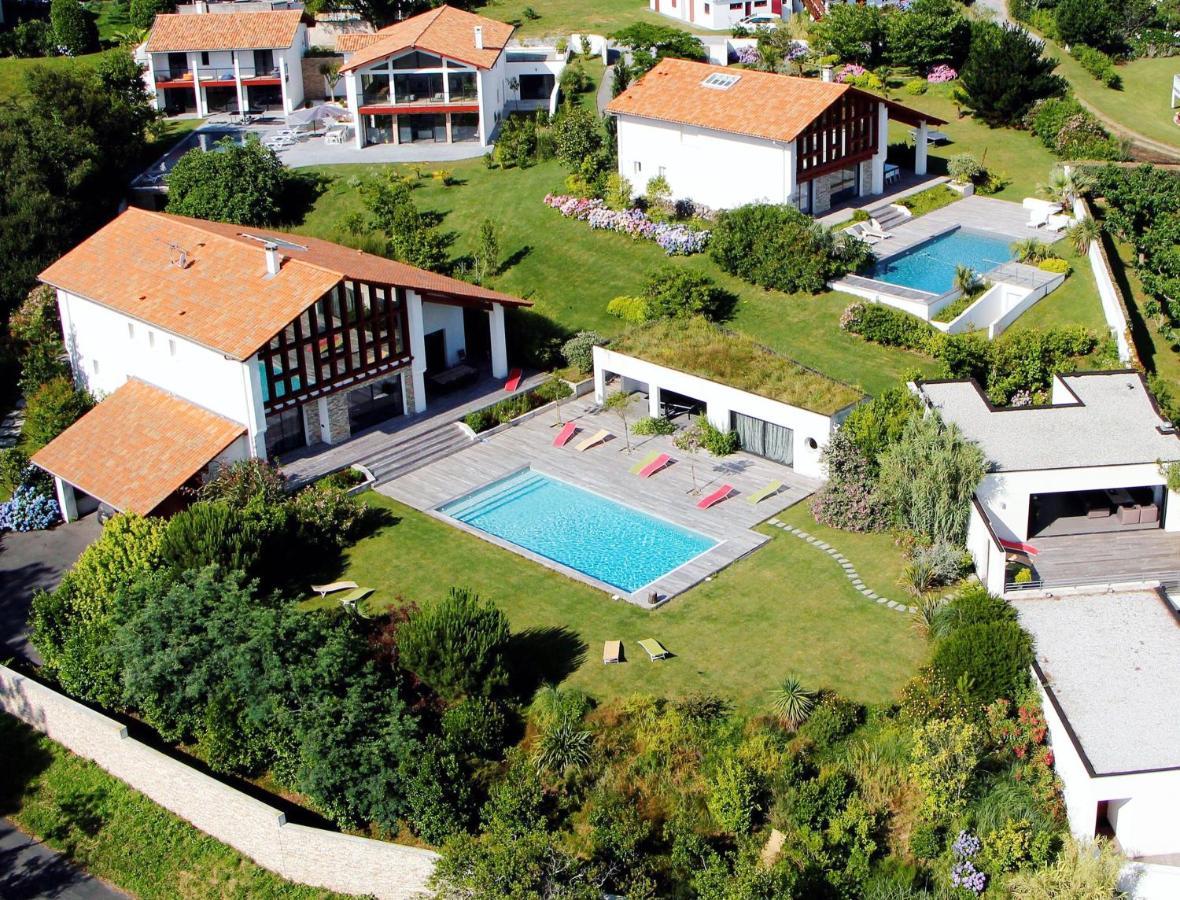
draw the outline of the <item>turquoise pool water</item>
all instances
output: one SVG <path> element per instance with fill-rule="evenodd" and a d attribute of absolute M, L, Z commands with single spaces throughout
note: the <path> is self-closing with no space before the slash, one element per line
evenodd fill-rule
<path fill-rule="evenodd" d="M 889 259 L 876 263 L 871 272 L 872 278 L 890 283 L 937 294 L 941 294 L 953 288 L 956 266 L 967 266 L 981 274 L 1014 258 L 1007 240 L 959 228 L 908 249 Z"/>
<path fill-rule="evenodd" d="M 440 508 L 446 515 L 627 592 L 636 591 L 717 544 L 713 539 L 528 469 L 494 482 Z"/>

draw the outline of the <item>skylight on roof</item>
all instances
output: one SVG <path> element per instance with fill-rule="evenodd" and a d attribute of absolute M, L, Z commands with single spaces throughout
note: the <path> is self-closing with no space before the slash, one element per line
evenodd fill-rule
<path fill-rule="evenodd" d="M 736 74 L 722 73 L 712 73 L 701 82 L 702 86 L 720 90 L 725 90 L 730 88 L 739 81 L 741 76 Z"/>
<path fill-rule="evenodd" d="M 282 239 L 274 237 L 263 237 L 247 233 L 241 233 L 242 237 L 265 244 L 271 244 L 284 249 L 296 251 L 307 251 L 307 246 Z"/>

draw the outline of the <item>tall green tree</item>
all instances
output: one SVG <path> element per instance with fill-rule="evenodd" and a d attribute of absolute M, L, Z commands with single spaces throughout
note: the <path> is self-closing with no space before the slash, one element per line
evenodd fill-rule
<path fill-rule="evenodd" d="M 255 226 L 274 224 L 280 216 L 289 179 L 288 173 L 274 152 L 255 139 L 250 139 L 243 146 L 226 139 L 219 144 L 218 152 L 209 153 L 190 151 L 179 159 L 168 177 L 168 212 L 198 218 Z"/>
<path fill-rule="evenodd" d="M 1053 11 L 1059 39 L 1064 45 L 1083 44 L 1106 51 L 1116 51 L 1123 43 L 1123 18 L 1118 8 L 1108 0 L 1059 0 Z"/>
<path fill-rule="evenodd" d="M 73 56 L 85 54 L 98 48 L 98 33 L 93 16 L 84 9 L 78 0 L 52 0 L 50 7 L 50 19 L 55 43 L 68 55 Z"/>
<path fill-rule="evenodd" d="M 890 64 L 907 67 L 923 72 L 938 64 L 947 64 L 958 67 L 966 56 L 970 44 L 971 28 L 962 12 L 962 6 L 955 0 L 917 0 L 906 10 L 893 13 L 884 17 L 887 52 Z"/>
<path fill-rule="evenodd" d="M 823 55 L 835 55 L 845 62 L 853 62 L 868 66 L 877 66 L 884 56 L 885 30 L 881 8 L 876 6 L 853 4 L 832 5 L 822 20 L 811 23 L 810 32 L 814 49 Z"/>
<path fill-rule="evenodd" d="M 103 56 L 96 71 L 79 66 L 61 70 L 36 65 L 25 74 L 24 91 L 16 98 L 0 103 L 0 259 L 0 318 L 4 316 L 23 299 L 43 267 L 113 216 L 121 202 L 127 177 L 144 156 L 148 127 L 156 113 L 130 90 L 125 80 L 112 74 L 113 68 L 126 68 L 122 61 L 108 63 Z"/>
<path fill-rule="evenodd" d="M 129 21 L 135 27 L 141 29 L 150 29 L 157 14 L 174 12 L 176 7 L 174 0 L 129 0 Z"/>
<path fill-rule="evenodd" d="M 972 25 L 970 50 L 960 76 L 967 106 L 976 117 L 994 126 L 1017 123 L 1037 100 L 1063 93 L 1066 85 L 1064 80 L 1053 73 L 1057 60 L 1042 56 L 1042 44 L 1020 27 L 980 20 Z"/>

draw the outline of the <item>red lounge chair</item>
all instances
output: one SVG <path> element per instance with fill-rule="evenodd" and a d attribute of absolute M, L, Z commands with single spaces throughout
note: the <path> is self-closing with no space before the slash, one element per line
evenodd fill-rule
<path fill-rule="evenodd" d="M 578 429 L 574 422 L 567 422 L 553 440 L 552 445 L 555 447 L 564 447 L 572 437 Z"/>
<path fill-rule="evenodd" d="M 701 509 L 707 509 L 727 498 L 735 490 L 731 485 L 725 484 L 698 502 L 697 507 Z"/>
<path fill-rule="evenodd" d="M 662 453 L 639 471 L 638 475 L 642 478 L 647 478 L 659 471 L 671 461 L 671 457 L 667 453 Z"/>
<path fill-rule="evenodd" d="M 519 388 L 522 378 L 522 370 L 517 368 L 510 371 L 508 379 L 503 387 L 506 392 L 513 392 Z"/>
<path fill-rule="evenodd" d="M 1011 541 L 1000 539 L 999 543 L 1004 550 L 1018 553 L 1022 553 L 1029 556 L 1033 556 L 1037 555 L 1039 551 L 1032 545 L 1016 541 Z"/>

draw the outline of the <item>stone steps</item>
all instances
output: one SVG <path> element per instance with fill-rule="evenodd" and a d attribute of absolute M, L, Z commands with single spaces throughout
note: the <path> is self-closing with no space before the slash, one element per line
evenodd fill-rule
<path fill-rule="evenodd" d="M 401 477 L 468 446 L 472 439 L 455 422 L 449 422 L 429 431 L 406 436 L 382 446 L 381 451 L 356 460 L 372 472 L 377 484 Z"/>

